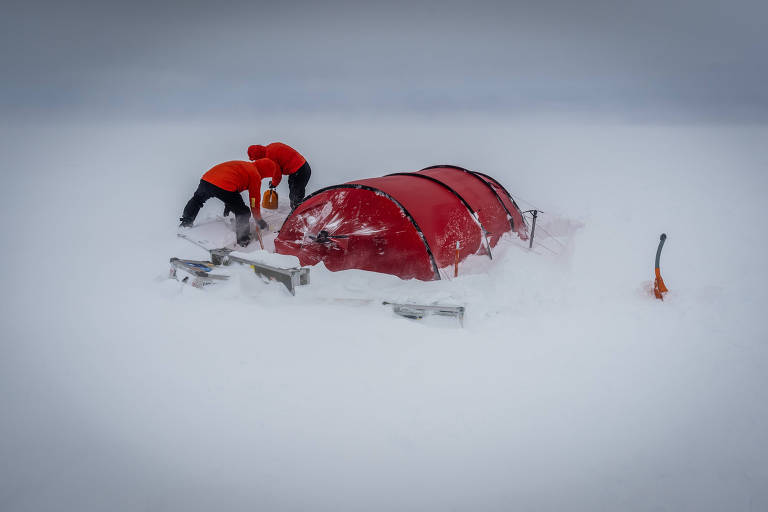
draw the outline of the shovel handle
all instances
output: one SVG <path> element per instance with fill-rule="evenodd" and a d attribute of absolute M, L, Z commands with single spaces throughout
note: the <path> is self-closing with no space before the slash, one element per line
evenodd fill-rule
<path fill-rule="evenodd" d="M 655 268 L 660 268 L 660 257 L 663 246 L 667 237 L 667 235 L 663 233 L 660 236 L 660 241 L 657 250 L 655 261 Z"/>
<path fill-rule="evenodd" d="M 260 246 L 261 250 L 264 250 L 264 246 L 262 237 L 261 233 L 261 229 L 257 226 L 256 227 L 256 232 L 257 236 Z"/>
<path fill-rule="evenodd" d="M 655 297 L 663 301 L 663 294 L 669 291 L 668 290 L 661 276 L 660 269 L 660 257 L 663 246 L 667 237 L 663 232 L 660 236 L 659 244 L 657 250 L 655 262 L 655 270 L 654 291 Z"/>

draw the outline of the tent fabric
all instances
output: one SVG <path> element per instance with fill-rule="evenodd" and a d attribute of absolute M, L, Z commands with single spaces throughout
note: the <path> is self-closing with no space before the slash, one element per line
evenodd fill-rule
<path fill-rule="evenodd" d="M 360 269 L 396 275 L 404 279 L 416 278 L 423 280 L 440 279 L 439 269 L 454 264 L 458 242 L 459 259 L 463 260 L 473 254 L 485 254 L 492 258 L 492 249 L 505 232 L 514 231 L 522 239 L 527 239 L 528 229 L 519 208 L 503 186 L 491 177 L 455 166 L 442 165 L 427 168 L 417 172 L 394 173 L 383 177 L 358 180 L 321 189 L 307 197 L 286 219 L 275 242 L 277 253 L 297 255 L 302 265 L 313 265 L 322 261 L 330 270 Z"/>

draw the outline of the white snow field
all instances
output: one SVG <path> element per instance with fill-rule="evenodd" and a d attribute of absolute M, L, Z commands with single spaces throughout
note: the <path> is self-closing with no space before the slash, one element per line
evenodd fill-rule
<path fill-rule="evenodd" d="M 0 511 L 510 511 L 724 511 L 768 511 L 768 257 L 768 126 L 660 125 L 549 119 L 509 119 L 468 116 L 360 116 L 279 117 L 227 122 L 29 122 L 3 125 L 1 136 L 4 195 L 0 207 L 3 246 L 0 363 Z M 201 290 L 167 279 L 169 257 L 201 258 L 206 253 L 176 237 L 177 219 L 203 172 L 220 161 L 244 158 L 247 145 L 278 140 L 294 145 L 309 159 L 314 173 L 308 189 L 446 162 L 485 172 L 503 182 L 523 208 L 543 210 L 541 241 L 550 245 L 532 252 L 513 239 L 502 242 L 491 265 L 481 257 L 462 265 L 460 278 L 428 283 L 357 271 L 334 273 L 313 267 L 310 284 L 292 297 L 278 284 L 265 284 L 243 269 L 229 283 Z M 387 299 L 467 305 L 464 329 L 445 318 L 419 322 L 398 317 L 377 302 Z M 671 291 L 663 303 L 647 294 L 660 233 L 668 233 L 661 273 Z M 223 205 L 211 199 L 197 220 L 219 216 Z M 287 185 L 280 185 L 281 201 L 287 201 Z"/>

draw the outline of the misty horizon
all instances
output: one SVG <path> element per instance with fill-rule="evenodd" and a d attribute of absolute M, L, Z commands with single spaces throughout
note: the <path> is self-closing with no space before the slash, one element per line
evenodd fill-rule
<path fill-rule="evenodd" d="M 15 5 L 6 9 L 1 32 L 4 79 L 0 89 L 0 107 L 8 115 L 57 115 L 205 117 L 315 112 L 416 112 L 538 113 L 577 112 L 657 119 L 768 120 L 768 71 L 763 64 L 766 41 L 763 24 L 768 8 L 757 2 L 741 2 L 724 7 L 717 3 L 653 2 L 616 5 L 593 0 L 576 4 L 560 1 L 531 4 L 434 2 L 373 4 L 296 2 L 276 4 L 239 2 L 210 6 L 201 2 L 117 3 L 80 2 Z"/>

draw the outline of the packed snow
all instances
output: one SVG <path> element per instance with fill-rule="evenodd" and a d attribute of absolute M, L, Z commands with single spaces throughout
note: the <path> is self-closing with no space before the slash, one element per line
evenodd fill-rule
<path fill-rule="evenodd" d="M 760 125 L 656 125 L 593 121 L 445 116 L 283 117 L 223 123 L 31 122 L 2 127 L 4 290 L 0 352 L 0 510 L 589 510 L 765 510 L 768 506 L 768 307 L 765 218 L 768 213 L 768 128 Z M 278 140 L 294 145 L 313 165 L 309 189 L 447 162 L 488 173 L 505 185 L 523 209 L 539 208 L 535 248 L 507 234 L 489 257 L 478 254 L 461 264 L 458 278 L 447 268 L 441 281 L 423 282 L 355 270 L 332 273 L 319 264 L 293 298 L 283 286 L 257 279 L 247 267 L 233 267 L 230 281 L 200 290 L 168 278 L 169 257 L 204 259 L 207 252 L 176 236 L 179 214 L 204 171 L 223 160 L 244 159 L 247 145 Z M 446 317 L 413 321 L 395 315 L 382 301 L 465 305 L 464 328 Z M 660 233 L 669 235 L 660 262 L 669 293 L 661 303 L 649 291 Z M 271 226 L 265 244 L 268 253 L 288 200 L 287 183 L 279 188 L 281 209 L 264 215 Z M 200 213 L 198 224 L 218 218 L 224 205 L 212 198 Z M 251 245 L 246 254 L 274 261 Z"/>

